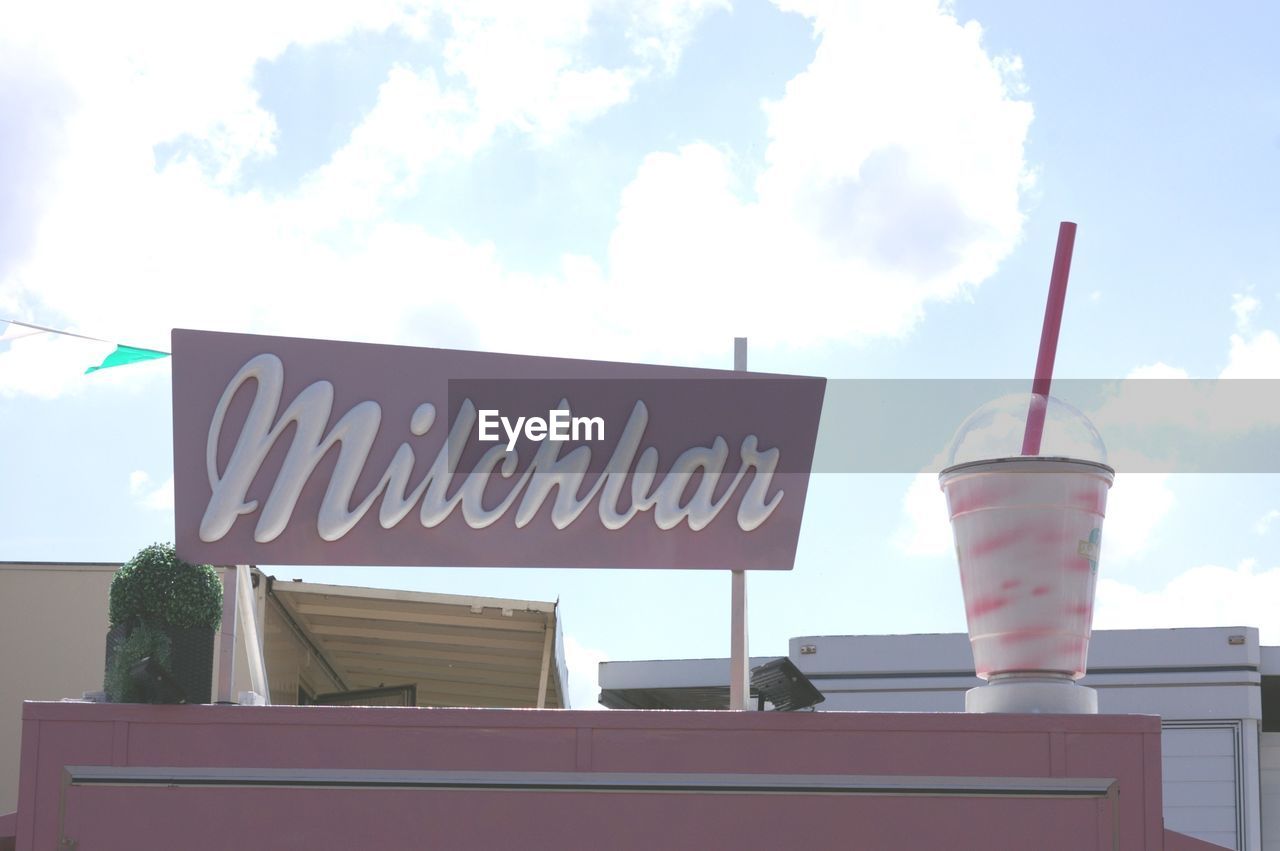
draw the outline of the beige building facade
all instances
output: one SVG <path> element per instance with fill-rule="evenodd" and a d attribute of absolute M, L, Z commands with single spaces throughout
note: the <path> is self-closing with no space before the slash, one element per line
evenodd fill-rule
<path fill-rule="evenodd" d="M 254 622 L 267 676 L 267 701 L 278 706 L 332 701 L 354 706 L 383 700 L 367 697 L 371 688 L 398 687 L 418 706 L 565 708 L 568 679 L 557 603 L 280 581 L 254 568 L 251 574 Z M 0 563 L 0 765 L 0 816 L 17 808 L 22 701 L 77 700 L 102 689 L 110 585 L 117 563 Z M 238 702 L 251 690 L 246 641 L 239 640 L 234 569 L 218 568 L 224 587 L 223 619 L 216 637 L 212 692 L 215 701 Z"/>
<path fill-rule="evenodd" d="M 80 698 L 84 692 L 102 689 L 108 614 L 108 594 L 112 576 L 118 565 L 97 563 L 68 564 L 0 563 L 0 644 L 4 649 L 0 658 L 0 814 L 16 810 L 22 701 Z"/>

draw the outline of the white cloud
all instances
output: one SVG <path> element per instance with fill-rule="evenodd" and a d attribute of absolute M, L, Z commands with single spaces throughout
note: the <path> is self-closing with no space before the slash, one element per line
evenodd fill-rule
<path fill-rule="evenodd" d="M 315 44 L 342 38 L 356 31 L 378 31 L 394 25 L 410 28 L 416 13 L 399 3 L 379 1 L 357 4 L 316 4 L 293 1 L 263 5 L 234 0 L 219 7 L 216 14 L 199 14 L 156 0 L 119 5 L 79 4 L 72 10 L 40 3 L 6 7 L 0 39 L 30 46 L 46 58 L 75 93 L 77 106 L 72 119 L 78 136 L 96 139 L 108 155 L 123 155 L 126 159 L 149 158 L 152 143 L 188 136 L 201 143 L 213 172 L 222 182 L 232 178 L 245 158 L 273 152 L 274 119 L 259 106 L 252 82 L 256 62 L 276 58 L 291 44 Z"/>
<path fill-rule="evenodd" d="M 1157 362 L 1153 364 L 1136 367 L 1128 373 L 1127 379 L 1188 379 L 1190 374 L 1184 369 L 1168 365 L 1162 362 Z"/>
<path fill-rule="evenodd" d="M 591 28 L 619 11 L 611 3 L 489 6 L 467 3 L 223 9 L 215 16 L 187 16 L 160 4 L 137 15 L 94 6 L 74 29 L 63 26 L 59 14 L 22 9 L 25 19 L 0 25 L 5 39 L 34 42 L 75 95 L 65 119 L 67 150 L 43 190 L 46 208 L 26 259 L 0 281 L 0 305 L 13 314 L 144 347 L 166 349 L 168 328 L 187 327 L 469 346 L 552 354 L 690 360 L 721 347 L 729 337 L 748 333 L 761 344 L 808 344 L 906 333 L 929 300 L 951 298 L 990 275 L 1021 233 L 1019 198 L 1029 176 L 1022 152 L 1032 107 L 1016 99 L 1018 62 L 984 53 L 977 24 L 962 25 L 931 1 L 798 6 L 822 37 L 813 62 L 768 109 L 767 166 L 754 185 L 743 185 L 732 153 L 697 142 L 646 158 L 623 196 L 605 265 L 566 255 L 557 273 L 537 276 L 502 267 L 495 246 L 388 220 L 389 202 L 414 189 L 430 165 L 473 156 L 502 128 L 544 145 L 628 98 L 636 82 L 673 67 L 698 21 L 718 4 L 669 1 L 626 14 L 621 64 L 606 67 L 586 59 Z M 422 38 L 431 33 L 435 14 L 445 20 L 446 75 L 399 67 L 382 86 L 376 105 L 331 161 L 306 178 L 298 191 L 278 198 L 232 188 L 246 158 L 273 156 L 274 119 L 260 108 L 252 86 L 254 65 L 296 44 L 316 44 L 393 26 Z M 52 395 L 86 384 L 57 360 L 22 361 L 18 344 L 0 355 L 0 392 Z M 188 150 L 157 172 L 152 146 L 180 137 Z"/>
<path fill-rule="evenodd" d="M 508 124 L 541 140 L 552 138 L 573 124 L 627 99 L 631 84 L 648 70 L 641 67 L 608 68 L 583 66 L 577 54 L 580 45 L 590 33 L 591 16 L 597 12 L 600 5 L 589 0 L 564 0 L 555 4 L 512 3 L 491 11 L 478 9 L 476 3 L 460 2 L 450 10 L 453 34 L 445 48 L 446 72 L 466 78 L 478 119 L 491 126 Z M 683 21 L 688 12 L 688 4 L 679 4 L 682 8 L 677 16 Z"/>
<path fill-rule="evenodd" d="M 0 350 L 0 398 L 22 395 L 45 399 L 56 398 L 74 387 L 85 386 L 84 375 L 86 369 L 101 362 L 113 349 L 112 345 L 49 334 L 41 334 L 13 340 L 6 349 Z M 111 381 L 110 372 L 101 375 L 106 381 Z"/>
<path fill-rule="evenodd" d="M 1237 328 L 1242 331 L 1248 328 L 1252 316 L 1260 306 L 1259 300 L 1248 293 L 1242 294 L 1238 293 L 1233 295 L 1232 311 L 1235 315 Z"/>
<path fill-rule="evenodd" d="M 1255 524 L 1254 529 L 1258 535 L 1265 535 L 1276 520 L 1280 520 L 1280 509 L 1272 509 L 1262 516 Z"/>
<path fill-rule="evenodd" d="M 1258 383 L 1228 379 L 1280 379 L 1280 337 L 1272 329 L 1240 330 L 1230 335 L 1227 359 L 1216 380 L 1191 380 L 1187 370 L 1161 362 L 1134 368 L 1124 381 L 1117 382 L 1101 405 L 1086 413 L 1102 435 L 1122 436 L 1124 448 L 1111 454 L 1111 462 L 1119 468 L 1133 470 L 1199 470 L 1198 464 L 1208 457 L 1202 448 L 1206 440 L 1215 440 L 1214 447 L 1226 458 L 1230 440 L 1280 428 L 1280 410 Z M 1254 308 L 1247 305 L 1237 311 L 1243 326 Z M 1242 296 L 1236 296 L 1236 309 L 1242 306 Z M 1182 379 L 1169 382 L 1149 379 Z"/>
<path fill-rule="evenodd" d="M 983 51 L 977 25 L 962 25 L 931 2 L 784 4 L 812 19 L 822 38 L 811 66 L 788 83 L 782 99 L 766 104 L 769 142 L 765 168 L 752 185 L 742 185 L 731 153 L 701 143 L 650 156 L 625 194 L 609 253 L 609 278 L 626 300 L 613 309 L 666 332 L 663 342 L 709 347 L 737 332 L 765 344 L 795 345 L 903 334 L 916 323 L 927 300 L 951 298 L 990 275 L 1015 244 L 1021 229 L 1020 193 L 1027 175 L 1022 146 L 1032 114 L 1031 104 L 1011 98 L 1007 63 L 997 63 Z"/>
<path fill-rule="evenodd" d="M 954 551 L 953 537 L 945 498 L 935 474 L 924 473 L 915 476 L 903 497 L 904 520 L 894 536 L 899 549 L 907 555 L 918 556 L 934 556 L 943 555 Z"/>
<path fill-rule="evenodd" d="M 156 485 L 149 474 L 141 470 L 135 470 L 130 474 L 129 489 L 137 504 L 147 509 L 159 511 L 172 511 L 174 507 L 174 480 L 171 475 L 163 484 Z"/>
<path fill-rule="evenodd" d="M 307 224 L 317 228 L 335 227 L 345 221 L 374 219 L 383 212 L 383 204 L 414 191 L 427 164 L 444 159 L 466 160 L 485 145 L 493 133 L 493 125 L 481 125 L 475 118 L 473 105 L 464 93 L 442 89 L 435 73 L 430 70 L 419 73 L 397 66 L 381 86 L 375 106 L 353 132 L 348 143 L 335 153 L 328 163 L 308 178 L 295 209 L 300 216 L 314 217 Z"/>
<path fill-rule="evenodd" d="M 1118 473 L 1108 496 L 1102 551 L 1103 564 L 1123 563 L 1141 557 L 1149 548 L 1160 524 L 1175 506 L 1175 496 L 1169 485 L 1169 474 Z"/>
<path fill-rule="evenodd" d="M 1268 644 L 1280 644 L 1280 566 L 1256 573 L 1254 560 L 1245 560 L 1234 569 L 1216 565 L 1205 565 L 1192 568 L 1169 582 L 1164 588 L 1148 591 L 1107 578 L 1099 578 L 1094 627 L 1098 629 L 1191 627 L 1202 626 L 1251 626 L 1260 628 L 1261 641 Z"/>
<path fill-rule="evenodd" d="M 697 21 L 721 3 L 681 0 L 645 6 L 614 26 L 627 26 L 631 56 L 616 57 L 625 62 L 620 68 L 586 64 L 580 53 L 600 13 L 613 10 L 599 0 L 571 0 L 552 5 L 520 3 L 492 6 L 470 3 L 445 3 L 451 33 L 444 45 L 444 80 L 433 70 L 393 69 L 379 91 L 377 103 L 353 133 L 348 144 L 309 179 L 297 212 L 312 215 L 328 213 L 315 223 L 329 226 L 378 216 L 386 202 L 414 193 L 427 168 L 464 162 L 486 148 L 500 130 L 515 130 L 543 146 L 630 98 L 634 86 L 658 70 L 673 71 Z"/>
<path fill-rule="evenodd" d="M 1219 377 L 1237 379 L 1271 379 L 1280 378 L 1280 337 L 1272 330 L 1262 330 L 1250 335 L 1242 333 L 1233 334 L 1230 339 L 1230 350 L 1228 363 Z"/>
<path fill-rule="evenodd" d="M 569 685 L 568 684 L 569 706 L 575 709 L 599 709 L 598 665 L 608 659 L 603 652 L 585 647 L 569 634 L 565 634 L 564 639 L 565 662 L 568 669 Z"/>
<path fill-rule="evenodd" d="M 583 284 L 600 283 L 591 264 L 566 256 L 559 279 L 534 281 L 498 266 L 493 246 L 396 224 L 385 218 L 385 203 L 413 191 L 427 164 L 471 157 L 503 126 L 546 142 L 629 97 L 634 81 L 672 67 L 696 23 L 714 4 L 678 1 L 627 19 L 633 52 L 617 70 L 587 63 L 582 52 L 594 15 L 613 8 L 605 2 L 494 5 L 442 2 L 225 8 L 212 16 L 192 16 L 162 4 L 135 10 L 87 6 L 75 27 L 66 27 L 63 12 L 36 5 L 8 8 L 0 22 L 0 57 L 17 43 L 39 58 L 40 72 L 71 92 L 55 122 L 67 141 L 54 167 L 34 159 L 54 149 L 43 123 L 14 168 L 18 174 L 51 172 L 40 184 L 39 201 L 8 220 L 39 219 L 39 225 L 10 247 L 0 239 L 1 261 L 23 260 L 12 269 L 0 262 L 0 315 L 31 319 L 144 347 L 166 349 L 169 327 L 191 327 L 407 342 L 423 339 L 422 316 L 434 317 L 429 330 L 453 341 L 469 336 L 469 325 L 523 329 L 521 339 L 491 329 L 487 340 L 537 351 L 542 324 L 489 322 L 495 298 L 525 308 L 531 296 L 570 300 L 578 314 L 597 299 L 577 297 Z M 341 150 L 294 194 L 271 199 L 229 185 L 246 158 L 273 155 L 274 119 L 259 107 L 251 82 L 256 63 L 279 56 L 288 46 L 337 41 L 353 33 L 397 27 L 417 38 L 433 37 L 433 15 L 448 23 L 442 43 L 452 77 L 446 86 L 432 71 L 392 70 L 373 109 Z M 33 347 L 16 344 L 0 354 L 0 392 L 51 396 L 88 387 L 68 340 L 45 340 Z M 176 139 L 189 140 L 178 157 L 157 172 L 152 146 Z"/>
<path fill-rule="evenodd" d="M 1109 434 L 1122 433 L 1131 428 L 1175 423 L 1185 428 L 1201 428 L 1206 414 L 1207 387 L 1198 387 L 1188 380 L 1190 376 L 1185 369 L 1159 361 L 1133 368 L 1122 382 L 1118 382 L 1099 406 L 1085 413 L 1104 438 Z M 1114 466 L 1133 469 L 1151 469 L 1152 459 L 1123 450 L 1109 457 Z M 1178 384 L 1166 383 L 1178 379 Z M 1181 402 L 1172 405 L 1171 400 Z"/>

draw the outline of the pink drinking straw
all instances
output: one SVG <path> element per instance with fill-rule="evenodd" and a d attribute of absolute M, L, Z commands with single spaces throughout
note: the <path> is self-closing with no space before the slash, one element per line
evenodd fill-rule
<path fill-rule="evenodd" d="M 1025 456 L 1034 456 L 1040 453 L 1051 381 L 1063 311 L 1077 223 L 1064 221 L 1060 225 L 1032 389 L 1033 396 L 1028 414 L 1021 454 Z"/>

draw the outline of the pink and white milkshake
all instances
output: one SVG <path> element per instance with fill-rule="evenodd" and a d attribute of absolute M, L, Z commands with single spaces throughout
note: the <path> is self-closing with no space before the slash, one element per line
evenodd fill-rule
<path fill-rule="evenodd" d="M 1049 395 L 1076 231 L 1075 222 L 1063 221 L 1060 226 L 1030 397 L 1008 411 L 1009 396 L 985 405 L 965 420 L 952 443 L 951 464 L 939 474 L 951 518 L 977 676 L 989 683 L 966 692 L 966 709 L 971 712 L 1097 712 L 1097 692 L 1074 682 L 1085 675 L 1103 520 L 1108 491 L 1114 480 L 1114 469 L 1100 462 L 1080 460 L 1072 450 L 1046 450 L 1046 446 L 1064 446 L 1063 438 L 1084 437 L 1084 445 L 1105 460 L 1105 448 L 1096 430 L 1080 412 Z M 1020 432 L 1020 448 L 1016 457 L 989 450 Z M 988 450 L 976 455 L 971 452 L 984 443 Z"/>
<path fill-rule="evenodd" d="M 977 676 L 994 682 L 1011 675 L 1052 680 L 1075 680 L 1084 677 L 1107 493 L 1114 479 L 1114 470 L 1104 464 L 1076 459 L 1032 456 L 960 463 L 942 471 L 939 481 L 948 501 Z"/>

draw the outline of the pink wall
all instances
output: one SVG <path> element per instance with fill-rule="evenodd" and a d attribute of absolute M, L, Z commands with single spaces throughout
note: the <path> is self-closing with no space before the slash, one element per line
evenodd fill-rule
<path fill-rule="evenodd" d="M 453 847 L 809 847 L 1000 849 L 1168 849 L 1161 817 L 1159 721 L 1151 716 L 1013 716 L 892 713 L 771 713 L 396 709 L 321 707 L 153 706 L 28 703 L 24 708 L 22 781 L 17 824 L 18 850 L 56 847 L 62 825 L 81 851 L 115 847 L 210 849 L 238 846 L 280 848 Z M 65 766 L 113 766 L 136 781 L 150 769 L 192 766 L 231 785 L 73 783 L 64 790 Z M 1040 778 L 1022 785 L 1069 787 L 1071 778 L 1114 778 L 1109 795 L 954 794 L 954 778 Z M 634 772 L 660 784 L 719 773 L 735 775 L 723 789 L 594 792 L 571 788 L 585 773 Z M 778 775 L 808 775 L 850 785 L 840 793 L 813 789 L 786 794 L 734 787 L 733 782 L 782 783 Z M 444 788 L 421 781 L 429 775 L 498 779 L 491 788 Z M 287 769 L 293 785 L 256 786 L 254 769 Z M 548 777 L 543 772 L 564 772 L 555 783 L 520 792 L 503 783 Z M 901 788 L 866 794 L 876 776 L 896 778 Z M 354 778 L 342 788 L 331 788 L 338 776 Z"/>

